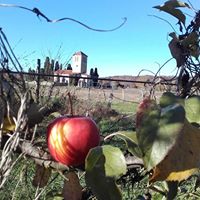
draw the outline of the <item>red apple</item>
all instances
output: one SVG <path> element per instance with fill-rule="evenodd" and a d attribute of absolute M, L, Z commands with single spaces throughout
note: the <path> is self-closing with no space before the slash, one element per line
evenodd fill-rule
<path fill-rule="evenodd" d="M 83 164 L 88 153 L 90 149 L 99 145 L 100 139 L 100 134 L 96 124 L 92 119 L 88 117 L 74 116 L 65 116 L 57 118 L 48 125 L 47 130 L 47 138 L 48 148 L 51 155 L 56 161 L 60 162 L 69 166 L 77 166 Z"/>

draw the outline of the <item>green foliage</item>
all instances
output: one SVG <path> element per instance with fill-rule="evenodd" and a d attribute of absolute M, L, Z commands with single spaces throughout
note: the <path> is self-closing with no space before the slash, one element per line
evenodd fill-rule
<path fill-rule="evenodd" d="M 112 102 L 111 107 L 113 109 L 120 113 L 126 113 L 124 114 L 129 113 L 135 113 L 136 111 L 137 104 L 136 103 L 128 102 Z"/>
<path fill-rule="evenodd" d="M 90 186 L 93 192 L 97 197 L 100 200 L 118 200 L 122 199 L 121 193 L 115 182 L 118 177 L 126 173 L 126 164 L 125 159 L 123 154 L 118 148 L 107 145 L 99 147 L 97 147 L 91 150 L 88 155 L 86 159 L 85 170 L 86 168 L 86 182 L 88 186 Z"/>
<path fill-rule="evenodd" d="M 148 112 L 146 112 L 144 116 L 144 120 L 142 121 L 141 128 L 138 129 L 137 134 L 138 140 L 138 144 L 141 149 L 143 156 L 144 161 L 147 168 L 149 170 L 156 166 L 167 154 L 169 150 L 174 144 L 179 133 L 182 129 L 184 124 L 184 119 L 185 113 L 183 107 L 175 104 L 176 105 L 171 105 L 166 107 L 160 110 L 157 107 L 154 111 L 153 109 Z"/>
<path fill-rule="evenodd" d="M 3 188 L 0 191 L 0 198 L 1 200 L 14 199 L 20 200 L 21 199 L 33 199 L 37 196 L 35 195 L 38 194 L 44 189 L 42 188 L 38 190 L 37 189 L 37 188 L 32 185 L 33 178 L 35 174 L 35 163 L 30 160 L 22 159 L 17 162 L 17 163 L 12 171 L 12 172 Z M 55 173 L 54 173 L 51 178 L 51 179 L 48 184 L 49 184 L 47 188 L 42 193 L 40 197 L 40 199 L 46 199 L 46 197 L 50 192 L 53 193 L 53 191 L 58 194 L 62 189 L 62 187 L 61 183 L 63 182 L 63 178 L 57 175 L 59 174 Z"/>
<path fill-rule="evenodd" d="M 142 157 L 142 153 L 138 145 L 138 143 L 136 133 L 135 131 L 121 131 L 117 132 L 113 134 L 110 135 L 115 136 L 116 136 L 120 138 L 125 141 L 128 151 L 133 155 L 134 155 L 140 158 Z"/>
<path fill-rule="evenodd" d="M 179 97 L 174 95 L 175 94 L 168 92 L 164 92 L 160 99 L 160 106 L 163 107 L 164 107 L 177 103 L 183 106 L 185 110 L 186 114 L 186 118 L 192 123 L 196 123 L 199 124 L 200 122 L 200 96 L 192 96 L 186 99 L 183 99 Z"/>
<path fill-rule="evenodd" d="M 134 128 L 134 119 L 126 118 L 127 119 L 123 118 L 119 119 L 120 118 L 116 118 L 112 119 L 102 119 L 98 124 L 101 130 L 101 134 L 105 136 L 109 134 L 110 133 L 116 132 L 120 130 L 133 130 Z"/>
<path fill-rule="evenodd" d="M 186 116 L 188 120 L 192 123 L 195 123 L 200 124 L 200 96 L 195 96 L 191 97 L 185 100 L 185 105 L 184 105 L 186 112 Z"/>
<path fill-rule="evenodd" d="M 177 103 L 183 104 L 183 102 L 184 100 L 174 94 L 170 92 L 164 92 L 161 97 L 160 100 L 159 105 L 163 108 L 171 105 Z"/>
<path fill-rule="evenodd" d="M 97 123 L 108 120 L 109 121 L 115 121 L 120 115 L 120 113 L 119 113 L 115 110 L 110 107 L 107 102 L 93 102 L 92 105 L 90 100 L 89 105 L 88 102 L 89 101 L 85 101 L 84 103 L 88 105 L 88 106 L 89 114 Z M 79 106 L 81 103 L 81 101 L 80 103 Z M 82 101 L 82 105 L 83 103 Z"/>

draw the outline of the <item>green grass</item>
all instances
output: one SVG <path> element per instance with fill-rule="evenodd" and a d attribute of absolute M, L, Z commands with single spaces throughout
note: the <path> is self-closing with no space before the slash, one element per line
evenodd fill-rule
<path fill-rule="evenodd" d="M 37 188 L 33 186 L 32 182 L 35 175 L 35 168 L 36 164 L 29 159 L 22 159 L 15 165 L 8 179 L 3 188 L 1 188 L 0 193 L 0 199 L 3 200 L 13 199 L 18 200 L 25 199 L 29 200 L 30 199 L 35 199 L 35 193 L 40 192 L 44 189 L 42 188 L 37 189 Z M 47 187 L 44 191 L 39 199 L 46 199 L 50 200 L 51 199 L 46 197 L 51 196 L 53 196 L 53 193 L 58 194 L 61 190 L 62 192 L 63 178 L 60 176 L 56 176 L 59 174 L 56 172 L 52 173 L 52 174 Z"/>
<path fill-rule="evenodd" d="M 111 104 L 111 108 L 115 110 L 120 113 L 128 113 L 126 114 L 133 113 L 133 115 L 136 111 L 137 106 L 138 104 L 130 102 L 114 102 Z"/>

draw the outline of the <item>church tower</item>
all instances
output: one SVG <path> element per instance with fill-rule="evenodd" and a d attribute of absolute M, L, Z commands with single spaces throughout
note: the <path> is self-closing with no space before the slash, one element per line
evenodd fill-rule
<path fill-rule="evenodd" d="M 88 56 L 82 52 L 80 51 L 75 53 L 74 53 L 72 57 L 72 62 L 71 66 L 72 66 L 73 73 L 86 73 L 87 71 L 87 58 Z"/>

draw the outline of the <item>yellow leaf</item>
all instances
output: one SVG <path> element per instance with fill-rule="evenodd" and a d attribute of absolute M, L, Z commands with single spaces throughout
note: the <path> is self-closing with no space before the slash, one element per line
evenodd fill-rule
<path fill-rule="evenodd" d="M 180 133 L 176 142 L 174 146 L 169 152 L 167 156 L 153 169 L 153 173 L 150 179 L 150 182 L 161 181 L 165 180 L 170 181 L 181 181 L 186 179 L 192 175 L 193 173 L 197 171 L 200 166 L 200 129 L 196 127 L 189 123 L 186 118 L 184 124 L 183 129 Z"/>
<path fill-rule="evenodd" d="M 3 131 L 3 132 L 7 132 L 14 131 L 16 126 L 14 120 L 10 117 L 5 117 L 3 121 L 3 129 L 2 127 Z"/>

